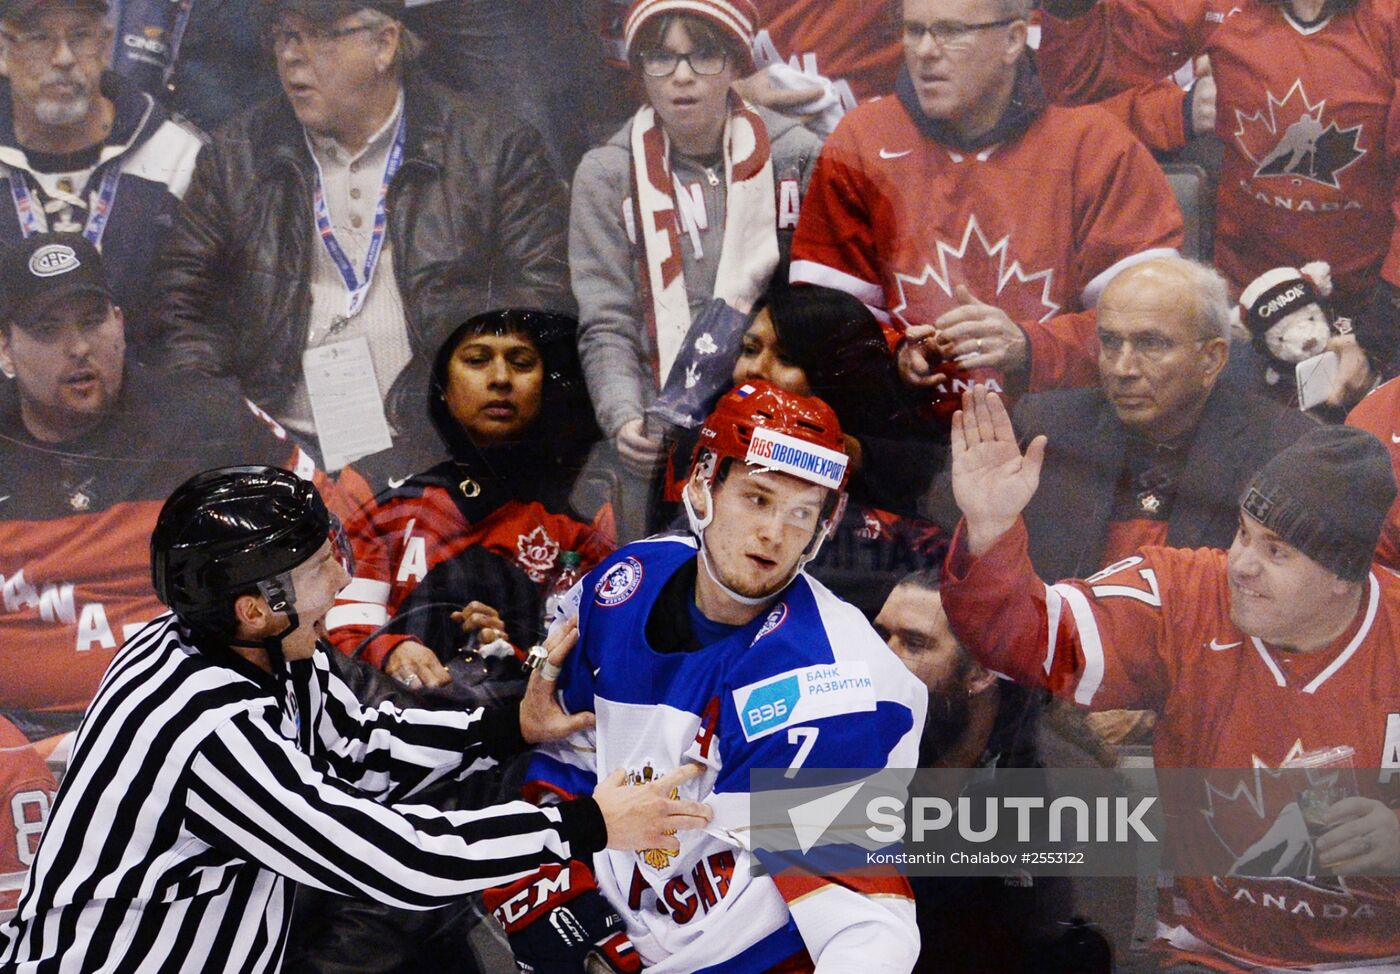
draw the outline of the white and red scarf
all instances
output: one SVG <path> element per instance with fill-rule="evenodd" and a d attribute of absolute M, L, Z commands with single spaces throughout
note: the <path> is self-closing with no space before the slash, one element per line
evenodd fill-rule
<path fill-rule="evenodd" d="M 631 135 L 634 227 L 639 246 L 644 312 L 657 354 L 653 362 L 659 386 L 665 383 L 691 325 L 689 297 L 685 283 L 681 247 L 681 219 L 671 167 L 671 144 L 653 108 L 645 105 L 634 117 Z M 723 239 L 713 295 L 746 316 L 767 286 L 779 260 L 775 183 L 767 127 L 751 106 L 735 98 L 725 126 L 722 143 L 727 194 Z"/>

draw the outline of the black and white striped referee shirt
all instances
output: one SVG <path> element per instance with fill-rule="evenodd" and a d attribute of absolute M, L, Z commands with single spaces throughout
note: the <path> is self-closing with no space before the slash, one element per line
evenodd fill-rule
<path fill-rule="evenodd" d="M 520 743 L 515 709 L 486 713 L 361 708 L 319 649 L 313 659 L 290 664 L 288 678 L 277 680 L 229 652 L 196 650 L 173 615 L 154 620 L 116 655 L 89 710 L 13 921 L 0 928 L 0 968 L 6 971 L 259 972 L 279 969 L 295 883 L 422 910 L 525 875 L 545 862 L 592 856 L 606 838 L 601 816 L 592 800 L 544 809 L 517 801 L 481 810 L 444 812 L 410 802 L 415 791 L 438 779 L 492 766 L 503 751 Z"/>

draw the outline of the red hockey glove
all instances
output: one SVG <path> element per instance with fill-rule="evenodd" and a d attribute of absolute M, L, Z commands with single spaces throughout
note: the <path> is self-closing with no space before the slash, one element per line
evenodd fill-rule
<path fill-rule="evenodd" d="M 580 974 L 586 970 L 638 974 L 642 969 L 640 958 L 626 935 L 621 917 L 602 896 L 588 867 L 574 860 L 566 866 L 552 864 L 506 887 L 489 890 L 484 894 L 485 904 L 505 929 L 519 970 L 525 974 Z"/>

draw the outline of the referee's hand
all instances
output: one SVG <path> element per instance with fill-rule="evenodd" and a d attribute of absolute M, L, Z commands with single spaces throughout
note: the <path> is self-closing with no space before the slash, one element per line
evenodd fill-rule
<path fill-rule="evenodd" d="M 680 786 L 703 773 L 703 765 L 689 763 L 649 783 L 628 785 L 625 770 L 617 769 L 598 785 L 593 794 L 606 822 L 608 848 L 626 851 L 657 849 L 678 854 L 680 847 L 676 832 L 704 828 L 714 815 L 706 804 L 674 796 Z"/>
<path fill-rule="evenodd" d="M 569 619 L 552 631 L 543 644 L 548 653 L 548 666 L 532 671 L 520 707 L 520 722 L 522 735 L 527 743 L 534 744 L 562 739 L 573 733 L 591 728 L 596 722 L 593 713 L 568 714 L 559 703 L 555 693 L 559 668 L 578 641 L 577 620 Z"/>

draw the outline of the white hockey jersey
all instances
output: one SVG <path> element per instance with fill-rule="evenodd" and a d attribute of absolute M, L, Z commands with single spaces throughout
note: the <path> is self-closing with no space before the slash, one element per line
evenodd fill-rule
<path fill-rule="evenodd" d="M 530 790 L 568 795 L 590 794 L 599 777 L 622 767 L 634 782 L 659 777 L 687 762 L 703 763 L 707 772 L 683 786 L 684 796 L 710 803 L 716 815 L 709 830 L 682 833 L 680 853 L 603 851 L 592 860 L 599 888 L 626 920 L 628 933 L 651 972 L 763 972 L 806 951 L 820 970 L 884 969 L 880 957 L 915 959 L 919 948 L 911 895 L 904 877 L 842 877 L 840 883 L 807 878 L 800 888 L 760 874 L 748 845 L 750 768 L 915 768 L 928 695 L 856 609 L 801 573 L 768 611 L 722 640 L 689 652 L 658 652 L 647 641 L 647 621 L 667 580 L 697 557 L 690 539 L 660 538 L 628 545 L 600 564 L 569 596 L 578 614 L 581 637 L 560 678 L 562 700 L 569 711 L 594 710 L 596 729 L 539 749 L 527 775 Z"/>

